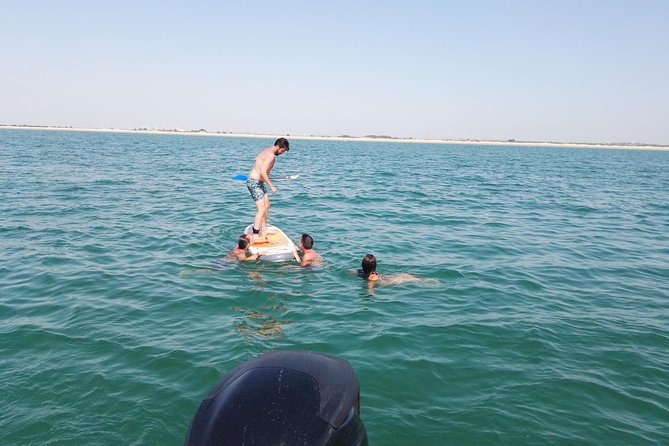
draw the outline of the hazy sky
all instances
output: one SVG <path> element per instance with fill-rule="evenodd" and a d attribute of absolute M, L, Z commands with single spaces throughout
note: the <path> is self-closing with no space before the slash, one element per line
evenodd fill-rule
<path fill-rule="evenodd" d="M 504 139 L 580 142 L 639 142 L 669 145 L 669 0 L 486 1 L 239 1 L 183 2 L 161 1 L 0 1 L 0 123 L 127 128 L 168 128 L 303 135 L 365 135 L 465 139 Z"/>

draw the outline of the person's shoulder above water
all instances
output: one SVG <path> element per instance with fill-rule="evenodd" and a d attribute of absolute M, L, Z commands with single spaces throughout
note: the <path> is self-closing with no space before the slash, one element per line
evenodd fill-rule
<path fill-rule="evenodd" d="M 308 234 L 302 234 L 299 243 L 299 248 L 303 253 L 300 265 L 304 267 L 317 265 L 321 263 L 322 257 L 313 249 L 314 241 L 312 237 Z"/>
<path fill-rule="evenodd" d="M 253 261 L 258 259 L 262 255 L 256 254 L 249 254 L 249 249 L 251 238 L 248 234 L 243 234 L 239 237 L 237 246 L 232 249 L 225 257 L 231 260 L 237 260 L 241 262 L 246 261 Z"/>
<path fill-rule="evenodd" d="M 382 276 L 378 273 L 374 273 L 366 274 L 362 269 L 358 269 L 355 273 L 358 277 L 364 279 L 368 281 L 378 281 L 381 277 Z"/>

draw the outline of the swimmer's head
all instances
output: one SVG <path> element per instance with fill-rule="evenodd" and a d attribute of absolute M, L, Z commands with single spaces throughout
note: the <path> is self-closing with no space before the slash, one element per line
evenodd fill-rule
<path fill-rule="evenodd" d="M 289 143 L 287 139 L 283 138 L 280 138 L 275 141 L 274 146 L 284 150 L 282 150 L 275 152 L 276 156 L 284 153 L 288 151 L 289 149 Z"/>
<path fill-rule="evenodd" d="M 367 254 L 362 260 L 361 266 L 364 274 L 368 276 L 373 273 L 376 273 L 377 262 L 375 256 L 371 254 Z"/>
<path fill-rule="evenodd" d="M 313 239 L 310 235 L 306 234 L 302 234 L 300 242 L 305 249 L 312 249 L 314 243 Z"/>
<path fill-rule="evenodd" d="M 249 235 L 248 234 L 244 234 L 239 237 L 238 242 L 238 248 L 241 249 L 245 249 L 249 246 L 251 239 Z"/>

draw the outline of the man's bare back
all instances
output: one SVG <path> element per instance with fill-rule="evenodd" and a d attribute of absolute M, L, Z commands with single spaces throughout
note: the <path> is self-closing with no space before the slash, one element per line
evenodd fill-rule
<path fill-rule="evenodd" d="M 313 250 L 303 250 L 303 256 L 301 260 L 301 266 L 315 266 L 320 264 L 322 260 L 321 256 Z"/>

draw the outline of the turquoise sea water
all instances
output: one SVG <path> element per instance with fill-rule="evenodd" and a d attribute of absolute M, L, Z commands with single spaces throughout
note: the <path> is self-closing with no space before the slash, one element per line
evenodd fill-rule
<path fill-rule="evenodd" d="M 259 354 L 276 349 L 300 349 L 332 354 L 349 360 L 361 381 L 362 418 L 372 445 L 669 445 L 669 152 L 305 141 L 291 140 L 291 150 L 277 160 L 274 175 L 300 174 L 298 181 L 275 182 L 280 192 L 271 197 L 270 221 L 296 240 L 303 231 L 311 234 L 326 263 L 314 272 L 286 264 L 216 265 L 254 215 L 254 206 L 243 183 L 230 178 L 247 172 L 254 156 L 272 140 L 187 136 L 0 130 L 0 442 L 4 445 L 177 445 L 183 443 L 192 415 L 210 388 L 231 368 Z M 351 273 L 366 253 L 376 254 L 381 274 L 414 274 L 424 281 L 369 289 Z"/>

